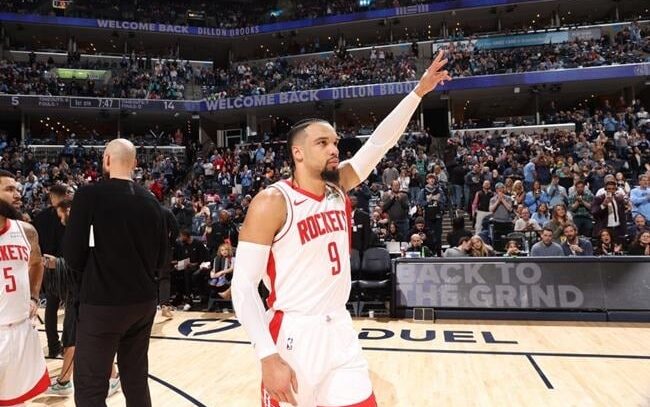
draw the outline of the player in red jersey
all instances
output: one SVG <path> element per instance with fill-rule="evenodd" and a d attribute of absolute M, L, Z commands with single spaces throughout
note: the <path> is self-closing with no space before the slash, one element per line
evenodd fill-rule
<path fill-rule="evenodd" d="M 381 123 L 357 153 L 349 160 L 339 163 L 336 130 L 326 121 L 316 119 L 297 123 L 288 134 L 288 146 L 294 169 L 293 178 L 275 184 L 258 194 L 252 201 L 240 235 L 232 284 L 233 303 L 239 320 L 250 336 L 262 365 L 262 403 L 264 407 L 279 406 L 279 402 L 308 407 L 320 406 L 337 407 L 351 406 L 368 407 L 376 406 L 367 366 L 350 316 L 345 307 L 350 291 L 349 237 L 350 209 L 346 193 L 366 178 L 386 153 L 400 138 L 422 98 L 440 83 L 451 79 L 443 67 L 446 63 L 443 54 L 439 53 L 416 86 Z M 269 310 L 265 311 L 257 290 L 260 279 L 264 280 L 271 293 L 268 300 Z"/>

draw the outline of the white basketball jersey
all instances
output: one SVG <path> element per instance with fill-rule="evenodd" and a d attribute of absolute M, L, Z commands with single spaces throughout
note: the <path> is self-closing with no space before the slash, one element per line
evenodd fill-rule
<path fill-rule="evenodd" d="M 24 231 L 19 221 L 7 219 L 5 227 L 0 232 L 0 325 L 7 325 L 27 319 L 29 315 L 30 303 L 29 260 L 31 248 Z"/>
<path fill-rule="evenodd" d="M 272 245 L 264 281 L 271 293 L 267 301 L 270 308 L 288 313 L 295 313 L 303 315 L 316 315 L 325 314 L 344 308 L 349 296 L 351 284 L 350 263 L 350 206 L 348 197 L 337 187 L 328 185 L 325 195 L 320 197 L 300 189 L 289 180 L 284 180 L 269 186 L 281 191 L 286 201 L 287 211 L 285 224 L 275 237 Z"/>

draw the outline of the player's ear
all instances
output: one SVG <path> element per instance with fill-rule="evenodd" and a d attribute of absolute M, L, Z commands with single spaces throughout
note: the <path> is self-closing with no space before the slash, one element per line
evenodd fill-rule
<path fill-rule="evenodd" d="M 294 144 L 292 147 L 293 158 L 295 163 L 302 162 L 304 159 L 303 150 L 300 145 Z"/>

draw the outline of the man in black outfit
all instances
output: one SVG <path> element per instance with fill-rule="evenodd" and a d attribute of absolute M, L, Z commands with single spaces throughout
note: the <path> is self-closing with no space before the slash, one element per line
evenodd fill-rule
<path fill-rule="evenodd" d="M 37 230 L 39 237 L 39 242 L 43 255 L 47 255 L 55 257 L 61 257 L 62 241 L 65 228 L 62 224 L 57 214 L 56 208 L 66 197 L 69 188 L 63 184 L 54 184 L 49 191 L 50 206 L 42 210 L 34 219 L 34 225 Z M 57 316 L 61 299 L 58 294 L 59 290 L 51 273 L 44 272 L 43 286 L 43 290 L 46 299 L 45 318 L 45 327 L 48 345 L 48 356 L 53 359 L 62 351 L 62 347 L 57 330 L 58 316 Z"/>
<path fill-rule="evenodd" d="M 211 260 L 208 250 L 202 242 L 193 238 L 189 230 L 183 229 L 180 233 L 178 242 L 176 245 L 173 264 L 174 263 L 177 271 L 183 273 L 184 289 L 184 294 L 190 300 L 194 294 L 199 294 L 200 284 L 201 281 L 206 281 L 205 288 L 207 288 L 208 271 L 201 271 L 200 264 Z M 189 263 L 185 264 L 182 268 L 178 267 L 180 262 L 189 259 Z"/>
<path fill-rule="evenodd" d="M 351 242 L 352 248 L 362 253 L 370 246 L 372 232 L 370 224 L 370 218 L 368 213 L 358 208 L 358 199 L 356 195 L 350 195 L 350 200 L 352 212 L 352 237 Z"/>
<path fill-rule="evenodd" d="M 128 407 L 150 407 L 151 401 L 148 384 L 148 354 L 149 338 L 156 310 L 157 292 L 156 275 L 164 267 L 167 257 L 168 233 L 164 214 L 155 197 L 142 187 L 134 183 L 131 177 L 136 164 L 136 151 L 132 143 L 124 139 L 115 139 L 107 145 L 103 158 L 104 180 L 97 184 L 81 188 L 75 195 L 64 239 L 63 250 L 65 260 L 80 282 L 79 307 L 74 367 L 75 403 L 78 407 L 97 407 L 105 406 L 112 363 L 116 353 L 121 375 L 123 393 Z"/>

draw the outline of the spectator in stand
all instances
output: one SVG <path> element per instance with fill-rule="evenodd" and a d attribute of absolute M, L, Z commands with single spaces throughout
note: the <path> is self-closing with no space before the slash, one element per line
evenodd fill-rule
<path fill-rule="evenodd" d="M 518 257 L 526 254 L 521 252 L 518 241 L 513 240 L 509 240 L 506 244 L 505 249 L 506 251 L 503 256 L 506 257 Z"/>
<path fill-rule="evenodd" d="M 553 241 L 554 230 L 548 227 L 544 227 L 541 234 L 541 240 L 533 245 L 530 255 L 533 257 L 560 257 L 564 256 L 564 251 L 561 246 L 557 243 Z"/>
<path fill-rule="evenodd" d="M 565 224 L 563 233 L 566 239 L 562 244 L 562 248 L 566 256 L 591 256 L 594 254 L 592 245 L 590 241 L 586 239 L 579 238 L 577 228 L 574 224 L 570 223 L 566 225 Z"/>
<path fill-rule="evenodd" d="M 398 171 L 395 167 L 393 162 L 392 161 L 388 161 L 387 165 L 382 174 L 382 178 L 383 184 L 387 186 L 391 186 L 393 182 L 393 181 L 397 180 L 399 176 L 399 172 Z"/>
<path fill-rule="evenodd" d="M 441 255 L 442 235 L 442 220 L 444 212 L 444 207 L 446 199 L 443 191 L 439 186 L 435 175 L 431 173 L 426 175 L 426 184 L 417 197 L 417 203 L 424 211 L 424 222 L 429 236 L 426 240 L 427 245 L 437 254 Z"/>
<path fill-rule="evenodd" d="M 595 253 L 598 256 L 619 255 L 623 255 L 623 245 L 615 241 L 610 230 L 606 228 L 600 231 L 599 236 L 598 242 L 596 246 Z"/>
<path fill-rule="evenodd" d="M 524 200 L 525 205 L 527 206 L 531 213 L 537 212 L 537 208 L 542 204 L 550 205 L 550 200 L 546 192 L 542 190 L 541 186 L 540 181 L 536 180 L 532 184 L 531 191 L 527 192 L 526 196 Z"/>
<path fill-rule="evenodd" d="M 477 235 L 481 233 L 483 229 L 483 222 L 484 218 L 491 214 L 490 209 L 490 200 L 494 197 L 494 193 L 491 190 L 491 182 L 486 180 L 482 185 L 482 189 L 474 195 L 472 206 L 472 212 L 475 218 L 475 230 Z"/>
<path fill-rule="evenodd" d="M 210 270 L 208 284 L 210 288 L 211 295 L 217 295 L 222 298 L 228 300 L 231 298 L 230 285 L 234 268 L 234 263 L 233 248 L 228 243 L 224 243 L 218 247 L 217 255 L 213 261 L 212 269 Z"/>
<path fill-rule="evenodd" d="M 575 189 L 569 196 L 569 205 L 573 220 L 573 222 L 577 227 L 580 235 L 587 236 L 592 236 L 593 222 L 593 217 L 591 213 L 591 208 L 593 200 L 593 195 L 590 190 L 586 188 L 584 181 L 580 180 L 575 183 Z"/>
<path fill-rule="evenodd" d="M 549 206 L 553 209 L 556 205 L 561 204 L 566 205 L 568 201 L 568 197 L 566 189 L 559 182 L 560 178 L 558 173 L 553 173 L 551 180 L 551 184 L 546 188 L 547 195 L 549 199 Z"/>
<path fill-rule="evenodd" d="M 639 233 L 646 231 L 650 231 L 650 225 L 648 225 L 647 220 L 643 215 L 637 214 L 634 218 L 634 224 L 628 228 L 627 234 L 630 239 L 634 239 Z"/>
<path fill-rule="evenodd" d="M 402 242 L 406 240 L 405 236 L 401 234 L 400 230 L 395 222 L 388 222 L 388 226 L 383 238 L 384 242 Z"/>
<path fill-rule="evenodd" d="M 444 253 L 444 257 L 469 257 L 471 251 L 472 245 L 470 240 L 471 238 L 466 236 L 462 236 L 458 241 L 458 246 L 448 248 Z"/>
<path fill-rule="evenodd" d="M 180 230 L 184 229 L 191 230 L 192 226 L 192 222 L 195 214 L 194 210 L 190 204 L 186 201 L 185 196 L 183 192 L 179 190 L 176 193 L 175 202 L 172 208 L 172 212 L 176 218 Z"/>
<path fill-rule="evenodd" d="M 495 185 L 496 194 L 490 199 L 489 211 L 493 214 L 492 218 L 493 222 L 512 225 L 513 203 L 513 198 L 505 194 L 505 187 L 503 183 L 499 182 Z"/>
<path fill-rule="evenodd" d="M 490 257 L 495 255 L 495 251 L 491 246 L 486 244 L 480 236 L 476 235 L 470 238 L 470 243 L 471 244 L 470 255 L 472 257 Z"/>
<path fill-rule="evenodd" d="M 400 190 L 400 185 L 397 179 L 394 179 L 391 184 L 391 190 L 385 193 L 382 197 L 382 210 L 386 212 L 390 220 L 394 222 L 397 226 L 401 235 L 404 236 L 408 236 L 409 227 L 408 216 L 409 206 L 409 202 L 407 194 Z"/>
<path fill-rule="evenodd" d="M 530 218 L 530 212 L 528 208 L 524 207 L 521 211 L 521 217 L 515 221 L 514 228 L 514 232 L 538 232 L 542 230 L 542 227 L 535 220 Z"/>
<path fill-rule="evenodd" d="M 637 237 L 631 245 L 630 244 L 629 253 L 630 255 L 645 256 L 650 256 L 650 232 L 641 232 Z"/>
<path fill-rule="evenodd" d="M 173 263 L 176 271 L 182 274 L 184 284 L 183 289 L 184 299 L 185 303 L 184 310 L 190 310 L 193 299 L 199 295 L 205 273 L 201 269 L 201 264 L 211 259 L 207 249 L 203 243 L 193 237 L 188 229 L 181 229 L 179 236 L 179 240 L 174 251 L 174 259 Z M 179 292 L 177 287 L 177 293 Z"/>
<path fill-rule="evenodd" d="M 632 211 L 633 214 L 640 214 L 646 219 L 650 219 L 650 176 L 646 174 L 643 174 L 638 177 L 639 182 L 639 186 L 631 190 L 630 195 L 630 200 L 633 206 Z"/>
<path fill-rule="evenodd" d="M 361 253 L 365 251 L 369 246 L 372 240 L 370 224 L 370 217 L 366 212 L 358 208 L 358 198 L 354 195 L 350 195 L 352 229 L 351 242 L 351 247 Z"/>
<path fill-rule="evenodd" d="M 452 222 L 452 231 L 448 232 L 446 238 L 447 242 L 450 247 L 454 247 L 458 246 L 459 242 L 462 237 L 467 237 L 471 238 L 472 232 L 465 228 L 465 218 L 461 217 L 455 217 Z"/>
<path fill-rule="evenodd" d="M 425 245 L 423 240 L 420 234 L 413 234 L 411 236 L 409 244 L 406 249 L 406 252 L 414 252 L 419 253 L 419 257 L 433 257 L 434 255 L 432 251 Z"/>
<path fill-rule="evenodd" d="M 615 180 L 611 180 L 606 183 L 605 188 L 606 193 L 595 197 L 591 209 L 595 223 L 593 232 L 595 236 L 599 236 L 601 229 L 608 228 L 614 232 L 615 239 L 620 241 L 624 238 L 626 231 L 625 199 L 617 193 L 617 186 Z"/>
<path fill-rule="evenodd" d="M 544 226 L 550 228 L 553 230 L 553 237 L 556 242 L 560 242 L 563 235 L 564 229 L 566 225 L 572 223 L 572 219 L 570 213 L 568 213 L 564 204 L 559 204 L 553 208 L 553 214 L 551 220 Z"/>
<path fill-rule="evenodd" d="M 551 220 L 551 216 L 549 212 L 548 205 L 545 203 L 541 203 L 538 207 L 537 212 L 533 213 L 531 217 L 534 220 L 542 227 L 547 224 Z"/>

